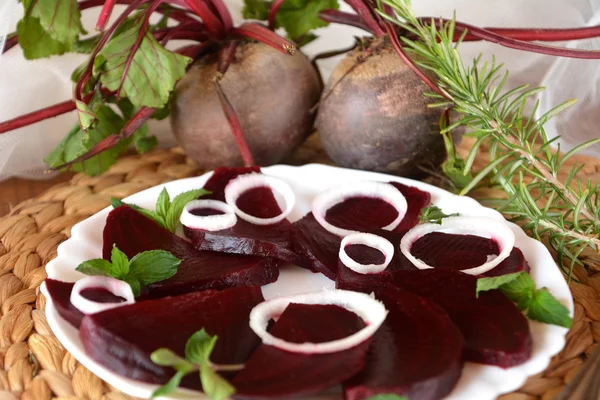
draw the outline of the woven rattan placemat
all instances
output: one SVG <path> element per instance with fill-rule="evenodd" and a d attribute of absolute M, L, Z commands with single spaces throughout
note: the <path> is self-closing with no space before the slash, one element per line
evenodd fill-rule
<path fill-rule="evenodd" d="M 0 220 L 0 400 L 11 399 L 44 400 L 54 398 L 66 399 L 115 400 L 132 398 L 117 391 L 85 369 L 65 350 L 54 336 L 47 323 L 44 311 L 45 299 L 39 292 L 39 286 L 46 276 L 45 264 L 56 256 L 56 247 L 69 237 L 72 226 L 109 205 L 111 196 L 121 198 L 166 181 L 195 176 L 203 172 L 177 148 L 169 150 L 156 150 L 141 156 L 125 156 L 105 174 L 92 178 L 78 173 L 70 181 L 51 188 L 38 197 L 25 201 L 13 208 L 9 214 Z M 568 341 L 563 351 L 553 359 L 548 369 L 543 373 L 531 378 L 518 392 L 503 396 L 502 400 L 517 400 L 552 399 L 572 380 L 600 338 L 600 275 L 592 268 L 588 269 L 576 268 L 575 272 L 580 283 L 572 282 L 570 286 L 575 300 L 575 322 L 567 337 Z M 316 136 L 308 140 L 287 163 L 294 165 L 310 163 L 331 163 L 320 147 Z M 586 166 L 581 173 L 584 178 L 600 179 L 600 160 L 585 159 Z M 484 162 L 486 154 L 482 151 L 479 157 L 480 162 Z M 468 143 L 462 143 L 463 151 L 468 147 Z M 583 160 L 572 158 L 571 163 Z"/>

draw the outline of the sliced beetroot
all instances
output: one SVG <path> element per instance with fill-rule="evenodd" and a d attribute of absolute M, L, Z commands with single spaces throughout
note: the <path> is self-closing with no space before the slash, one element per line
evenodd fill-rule
<path fill-rule="evenodd" d="M 79 333 L 86 353 L 97 362 L 118 374 L 133 379 L 151 383 L 164 384 L 176 373 L 170 368 L 158 366 L 151 361 L 150 354 L 159 348 L 168 348 L 184 357 L 185 343 L 193 333 L 203 328 L 211 335 L 217 335 L 218 339 L 210 361 L 221 364 L 235 364 L 244 363 L 261 342 L 250 328 L 248 322 L 251 309 L 264 300 L 259 287 L 240 287 L 219 291 L 208 291 L 191 293 L 183 295 L 139 302 L 88 316 L 83 319 Z M 184 381 L 183 386 L 195 389 L 200 389 L 198 374 L 194 374 Z"/>
<path fill-rule="evenodd" d="M 393 205 L 380 198 L 370 197 L 352 197 L 337 204 L 328 209 L 325 215 L 325 219 L 331 224 L 337 227 L 350 230 L 363 231 L 369 231 L 382 228 L 393 222 L 398 216 L 398 212 Z"/>
<path fill-rule="evenodd" d="M 81 296 L 89 300 L 100 303 L 114 303 L 123 302 L 127 300 L 120 296 L 118 296 L 105 289 L 101 288 L 88 288 L 90 289 L 85 289 L 80 292 Z"/>
<path fill-rule="evenodd" d="M 230 228 L 214 232 L 209 232 L 197 229 L 184 228 L 184 232 L 197 249 L 214 251 L 226 253 L 241 254 L 276 258 L 283 261 L 295 264 L 301 264 L 303 260 L 292 251 L 291 235 L 293 227 L 287 219 L 271 225 L 258 225 L 250 223 L 238 217 L 236 225 Z M 280 215 L 282 211 L 277 202 L 271 189 L 264 187 L 259 187 L 247 191 L 238 198 L 236 205 L 243 211 L 253 216 L 264 218 L 269 218 Z M 260 173 L 260 167 L 228 168 L 223 167 L 215 170 L 213 174 L 204 187 L 213 193 L 202 198 L 225 201 L 224 190 L 230 180 L 242 175 L 253 173 Z"/>
<path fill-rule="evenodd" d="M 463 270 L 473 268 L 488 262 L 488 255 L 499 255 L 498 243 L 490 239 L 474 235 L 452 234 L 437 232 L 433 232 L 425 235 L 413 243 L 411 250 L 411 254 L 432 267 L 459 270 Z M 509 257 L 503 261 L 499 265 L 482 275 L 487 277 L 504 275 L 522 271 L 529 271 L 529 266 L 519 248 L 513 247 Z M 416 268 L 402 253 L 398 252 L 400 263 L 403 269 L 411 270 Z"/>
<path fill-rule="evenodd" d="M 130 258 L 141 252 L 151 250 L 165 250 L 170 252 L 175 256 L 183 260 L 176 274 L 172 277 L 166 280 L 154 283 L 148 286 L 146 295 L 150 297 L 159 297 L 209 289 L 222 289 L 238 286 L 259 286 L 276 281 L 279 273 L 278 263 L 275 259 L 196 250 L 189 242 L 165 229 L 128 206 L 120 206 L 109 213 L 104 231 L 103 257 L 110 260 L 110 253 L 114 244 Z"/>
<path fill-rule="evenodd" d="M 64 282 L 48 278 L 45 281 L 46 288 L 55 308 L 60 316 L 76 328 L 79 328 L 84 315 L 81 311 L 74 307 L 70 301 L 71 294 L 74 284 L 73 282 Z"/>
<path fill-rule="evenodd" d="M 358 278 L 341 288 L 369 293 L 374 293 L 376 298 L 384 303 L 389 312 L 385 321 L 373 337 L 364 368 L 344 385 L 346 400 L 361 400 L 380 394 L 394 394 L 406 396 L 411 399 L 430 400 L 441 399 L 452 391 L 461 374 L 462 362 L 463 339 L 461 333 L 442 309 L 433 302 L 401 289 L 390 286 L 374 286 L 360 280 L 360 274 L 349 270 Z"/>
<path fill-rule="evenodd" d="M 423 270 L 387 270 L 379 274 L 362 275 L 345 268 L 339 268 L 336 284 L 341 288 L 371 284 L 374 288 L 380 285 L 392 285 L 433 301 L 446 311 L 455 325 L 459 328 L 465 340 L 463 356 L 465 360 L 507 368 L 525 362 L 530 358 L 532 349 L 532 339 L 527 320 L 512 302 L 502 293 L 496 290 L 481 293 L 476 297 L 476 277 L 450 269 L 438 268 Z"/>
<path fill-rule="evenodd" d="M 389 182 L 405 196 L 408 205 L 407 212 L 400 224 L 393 232 L 378 229 L 397 216 L 392 206 L 388 206 L 383 219 L 377 216 L 378 210 L 368 209 L 376 202 L 386 203 L 382 200 L 373 198 L 353 198 L 340 203 L 328 210 L 326 217 L 329 222 L 344 228 L 368 232 L 383 236 L 395 244 L 399 243 L 405 231 L 418 224 L 418 217 L 422 208 L 430 204 L 431 194 L 396 182 Z M 320 272 L 331 279 L 335 279 L 337 270 L 337 262 L 341 238 L 323 228 L 317 221 L 311 212 L 301 219 L 293 223 L 293 249 L 302 260 L 298 265 L 308 268 L 316 272 Z M 356 212 L 366 214 L 375 211 L 373 220 L 356 218 Z M 399 264 L 399 258 L 392 263 Z"/>
<path fill-rule="evenodd" d="M 282 398 L 305 395 L 318 392 L 345 381 L 360 371 L 363 367 L 370 340 L 368 340 L 348 350 L 326 354 L 304 354 L 288 352 L 269 345 L 262 344 L 247 362 L 245 368 L 238 373 L 231 383 L 236 389 L 236 398 Z M 281 315 L 270 331 L 273 336 L 297 343 L 304 342 L 322 343 L 342 338 L 361 330 L 366 325 L 357 315 L 337 306 L 331 306 L 296 304 L 291 303 Z"/>

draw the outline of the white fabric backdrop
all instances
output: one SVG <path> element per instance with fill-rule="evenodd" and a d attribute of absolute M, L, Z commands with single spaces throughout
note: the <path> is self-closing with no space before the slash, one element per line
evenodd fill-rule
<path fill-rule="evenodd" d="M 513 50 L 487 43 L 466 43 L 460 47 L 466 63 L 482 52 L 487 58 L 493 54 L 506 65 L 511 74 L 508 88 L 525 83 L 547 86 L 547 90 L 542 96 L 543 110 L 575 96 L 580 100 L 576 106 L 547 127 L 550 135 L 561 134 L 563 148 L 573 146 L 585 139 L 598 136 L 600 119 L 599 106 L 600 99 L 596 94 L 600 79 L 600 61 L 561 59 Z M 512 27 L 574 27 L 600 23 L 600 0 L 415 0 L 414 5 L 417 15 L 451 17 L 455 9 L 458 20 L 481 26 Z M 23 59 L 20 48 L 16 47 L 0 57 L 0 122 L 70 98 L 72 89 L 70 75 L 74 68 L 85 60 L 85 56 L 71 54 L 42 60 L 28 61 Z M 0 180 L 13 176 L 32 178 L 44 178 L 43 172 L 46 168 L 43 159 L 61 140 L 76 120 L 75 112 L 0 135 Z M 320 31 L 321 38 L 303 49 L 310 55 L 326 50 L 342 48 L 351 44 L 354 36 L 363 34 L 361 30 L 339 26 L 331 26 Z M 0 44 L 5 33 L 14 31 L 16 24 L 22 13 L 22 6 L 15 0 L 0 0 Z M 167 121 L 151 123 L 151 132 L 159 137 L 162 146 L 175 144 Z M 83 20 L 85 28 L 92 33 L 99 9 L 83 11 Z M 339 58 L 322 61 L 320 67 L 326 80 Z M 241 0 L 230 0 L 231 10 L 240 21 Z M 580 46 L 600 49 L 600 39 L 584 41 Z M 600 157 L 600 146 L 587 151 Z"/>

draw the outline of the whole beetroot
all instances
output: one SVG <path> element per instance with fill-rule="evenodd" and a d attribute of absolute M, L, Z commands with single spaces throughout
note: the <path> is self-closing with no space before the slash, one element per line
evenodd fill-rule
<path fill-rule="evenodd" d="M 267 165 L 278 163 L 291 154 L 312 131 L 315 116 L 312 109 L 319 100 L 321 85 L 318 73 L 305 56 L 298 51 L 292 56 L 280 52 L 267 45 L 252 41 L 238 42 L 231 65 L 220 81 L 221 86 L 239 119 L 242 130 L 256 164 Z M 243 160 L 221 105 L 213 80 L 217 74 L 217 52 L 211 52 L 198 59 L 177 85 L 171 115 L 171 125 L 176 138 L 187 154 L 197 162 L 201 168 L 212 169 L 222 166 L 243 166 Z"/>
<path fill-rule="evenodd" d="M 316 125 L 326 152 L 338 165 L 351 168 L 378 171 L 412 177 L 420 177 L 427 174 L 423 171 L 434 169 L 446 159 L 446 153 L 439 125 L 442 109 L 428 107 L 428 100 L 422 93 L 431 91 L 398 56 L 386 36 L 368 40 L 347 55 L 335 68 L 324 89 L 317 116 Z"/>

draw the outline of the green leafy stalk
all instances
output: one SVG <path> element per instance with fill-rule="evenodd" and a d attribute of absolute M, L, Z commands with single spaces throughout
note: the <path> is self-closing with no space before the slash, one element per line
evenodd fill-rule
<path fill-rule="evenodd" d="M 157 200 L 155 211 L 148 210 L 132 204 L 127 204 L 118 199 L 112 198 L 112 205 L 114 208 L 125 205 L 130 207 L 141 213 L 148 218 L 153 220 L 164 228 L 174 233 L 179 225 L 179 219 L 186 204 L 202 196 L 211 193 L 203 189 L 198 189 L 184 192 L 176 196 L 172 202 L 166 188 L 163 188 Z"/>
<path fill-rule="evenodd" d="M 549 324 L 557 325 L 568 328 L 572 327 L 572 319 L 567 308 L 556 299 L 552 295 L 546 288 L 537 289 L 534 281 L 526 271 L 495 277 L 480 278 L 477 282 L 476 293 L 478 297 L 480 292 L 497 289 L 504 293 L 508 298 L 516 304 L 520 311 L 524 312 L 529 319 Z"/>
<path fill-rule="evenodd" d="M 551 151 L 550 146 L 553 140 L 549 140 L 543 128 L 545 122 L 574 103 L 570 100 L 551 110 L 537 120 L 525 117 L 524 112 L 527 101 L 540 92 L 543 88 L 530 88 L 526 85 L 503 92 L 508 76 L 494 58 L 489 62 L 482 62 L 478 57 L 469 68 L 464 65 L 457 49 L 461 42 L 452 43 L 455 36 L 455 23 L 432 20 L 423 22 L 414 15 L 409 0 L 382 0 L 378 11 L 387 20 L 410 32 L 414 40 L 402 37 L 405 49 L 415 56 L 417 65 L 437 78 L 436 82 L 444 97 L 435 93 L 426 94 L 433 100 L 432 106 L 451 106 L 459 116 L 457 122 L 444 125 L 441 133 L 445 134 L 458 127 L 465 127 L 469 136 L 475 138 L 475 144 L 465 161 L 460 158 L 450 141 L 446 139 L 450 162 L 443 170 L 458 187 L 463 186 L 462 195 L 483 185 L 500 189 L 507 195 L 505 200 L 488 202 L 516 222 L 538 240 L 546 239 L 557 253 L 559 264 L 569 275 L 582 252 L 589 250 L 594 254 L 600 253 L 600 184 L 579 181 L 576 176 L 582 165 L 574 165 L 565 181 L 558 179 L 560 169 L 568 159 L 578 151 L 600 142 L 600 138 L 585 143 L 563 155 Z M 489 159 L 486 167 L 474 175 L 473 162 L 483 145 L 488 148 Z M 397 16 L 385 14 L 383 4 L 390 6 Z M 567 260 L 571 265 L 566 268 Z"/>
<path fill-rule="evenodd" d="M 131 260 L 120 250 L 114 245 L 111 255 L 111 261 L 100 259 L 94 259 L 83 262 L 75 269 L 87 275 L 106 276 L 115 278 L 126 282 L 130 285 L 135 296 L 139 296 L 141 292 L 141 287 L 149 284 L 167 279 L 176 274 L 181 261 L 170 253 L 162 250 L 153 250 L 140 253 L 134 256 Z"/>
<path fill-rule="evenodd" d="M 449 214 L 445 214 L 440 208 L 434 205 L 430 205 L 422 209 L 418 220 L 422 223 L 429 223 L 440 224 L 442 223 L 442 219 L 450 217 L 459 216 L 458 213 Z"/>
<path fill-rule="evenodd" d="M 210 357 L 219 337 L 209 335 L 203 328 L 193 334 L 186 343 L 185 350 L 185 358 L 178 355 L 169 349 L 161 348 L 155 351 L 151 355 L 151 359 L 155 364 L 174 368 L 177 372 L 166 384 L 162 386 L 153 393 L 152 397 L 156 397 L 166 395 L 173 392 L 179 385 L 182 379 L 187 375 L 194 372 L 199 372 L 199 376 L 204 393 L 213 400 L 224 400 L 232 396 L 235 392 L 235 388 L 225 379 L 220 376 L 217 372 L 219 370 L 238 370 L 243 368 L 243 365 L 226 366 L 222 366 L 215 364 L 210 361 Z"/>

